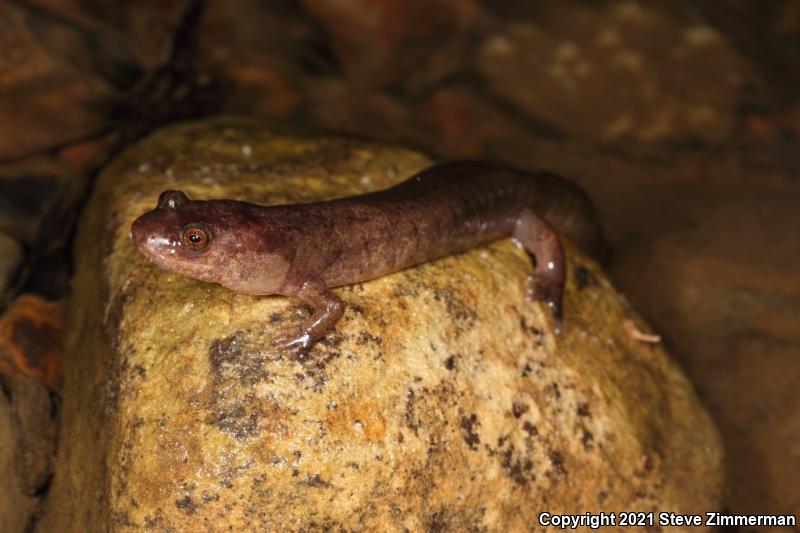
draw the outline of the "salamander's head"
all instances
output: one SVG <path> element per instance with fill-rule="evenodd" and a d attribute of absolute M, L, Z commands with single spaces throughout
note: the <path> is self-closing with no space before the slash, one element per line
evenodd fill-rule
<path fill-rule="evenodd" d="M 244 203 L 224 200 L 192 201 L 181 191 L 167 190 L 160 195 L 156 208 L 136 219 L 131 228 L 131 236 L 134 244 L 140 253 L 161 267 L 192 278 L 219 283 L 236 291 L 257 294 L 274 294 L 284 284 L 289 264 L 281 252 L 280 235 L 270 235 L 268 221 L 254 213 L 254 209 L 266 209 Z"/>

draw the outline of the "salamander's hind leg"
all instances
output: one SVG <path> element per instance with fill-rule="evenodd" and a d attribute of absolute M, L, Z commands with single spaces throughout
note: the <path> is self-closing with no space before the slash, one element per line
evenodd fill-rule
<path fill-rule="evenodd" d="M 546 221 L 537 215 L 533 210 L 526 208 L 519 216 L 513 236 L 536 260 L 535 275 L 530 277 L 528 297 L 535 301 L 543 301 L 551 310 L 555 319 L 560 321 L 562 314 L 562 299 L 566 274 L 565 260 L 562 245 L 559 237 Z"/>
<path fill-rule="evenodd" d="M 290 333 L 278 339 L 277 344 L 281 347 L 289 350 L 296 356 L 300 357 L 304 355 L 320 340 L 330 332 L 341 317 L 344 311 L 344 304 L 340 298 L 321 283 L 313 281 L 307 281 L 289 295 L 302 301 L 312 308 L 312 316 L 301 326 L 300 331 Z"/>

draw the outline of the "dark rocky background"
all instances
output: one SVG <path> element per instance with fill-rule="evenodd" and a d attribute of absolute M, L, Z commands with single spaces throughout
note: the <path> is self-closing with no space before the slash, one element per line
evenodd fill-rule
<path fill-rule="evenodd" d="M 790 513 L 800 508 L 800 143 L 800 1 L 685 1 L 341 0 L 208 1 L 0 0 L 0 311 L 0 370 L 3 374 L 3 415 L 13 422 L 0 436 L 0 465 L 13 455 L 30 467 L 18 471 L 19 487 L 2 489 L 31 525 L 47 483 L 54 431 L 47 424 L 57 411 L 59 301 L 68 295 L 74 226 L 98 169 L 124 147 L 164 123 L 228 112 L 269 119 L 279 128 L 336 133 L 409 145 L 441 158 L 489 158 L 558 171 L 581 183 L 596 199 L 615 251 L 609 268 L 617 284 L 650 321 L 687 372 L 715 418 L 727 446 L 728 510 L 734 513 Z"/>

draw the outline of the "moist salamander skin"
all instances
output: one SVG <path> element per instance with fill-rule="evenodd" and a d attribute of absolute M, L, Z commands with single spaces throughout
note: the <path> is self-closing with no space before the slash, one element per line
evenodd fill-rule
<path fill-rule="evenodd" d="M 560 320 L 565 271 L 564 253 L 558 234 L 562 233 L 589 252 L 598 255 L 605 249 L 595 210 L 585 193 L 570 181 L 548 172 L 528 172 L 499 164 L 475 161 L 455 161 L 436 164 L 390 188 L 367 194 L 316 203 L 268 206 L 229 200 L 190 200 L 183 192 L 170 190 L 162 192 L 156 208 L 135 220 L 130 232 L 137 250 L 160 267 L 197 279 L 216 283 L 238 292 L 259 295 L 276 294 L 296 298 L 310 306 L 313 312 L 307 323 L 279 341 L 282 346 L 302 355 L 331 330 L 342 315 L 344 304 L 330 288 L 361 282 L 510 236 L 535 257 L 535 273 L 529 277 L 529 298 L 548 304 L 556 318 Z"/>

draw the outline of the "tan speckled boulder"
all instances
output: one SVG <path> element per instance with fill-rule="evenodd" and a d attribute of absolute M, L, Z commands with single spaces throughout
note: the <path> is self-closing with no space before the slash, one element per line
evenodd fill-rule
<path fill-rule="evenodd" d="M 249 297 L 161 270 L 136 253 L 129 238 L 130 221 L 153 206 L 163 188 L 183 189 L 193 198 L 232 198 L 264 203 L 300 202 L 383 188 L 425 166 L 429 160 L 413 152 L 351 141 L 276 136 L 257 123 L 229 119 L 174 127 L 157 134 L 123 155 L 101 177 L 80 229 L 58 462 L 41 530 L 274 531 L 294 530 L 525 531 L 538 528 L 538 513 L 635 510 L 691 513 L 714 509 L 719 504 L 721 448 L 713 426 L 688 383 L 662 347 L 632 339 L 621 323 L 629 318 L 646 328 L 593 264 L 571 247 L 564 332 L 555 338 L 545 307 L 525 300 L 525 277 L 531 266 L 523 250 L 505 241 L 337 291 L 348 306 L 337 329 L 300 362 L 274 350 L 271 339 L 302 321 L 304 308 L 282 297 Z"/>

